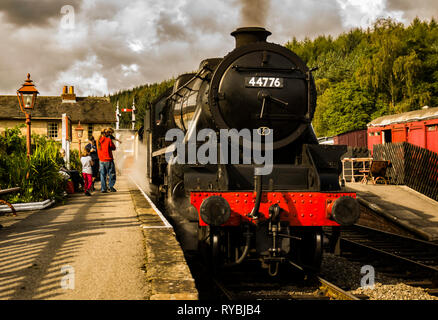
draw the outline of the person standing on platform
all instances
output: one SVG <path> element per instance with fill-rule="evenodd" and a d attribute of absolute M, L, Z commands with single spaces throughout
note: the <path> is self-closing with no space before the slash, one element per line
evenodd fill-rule
<path fill-rule="evenodd" d="M 115 132 L 113 128 L 107 128 L 106 130 L 108 133 L 108 137 L 115 141 L 119 142 L 117 143 L 122 143 L 122 141 L 118 140 L 120 139 L 115 138 L 114 133 Z"/>
<path fill-rule="evenodd" d="M 89 152 L 86 148 L 83 151 L 83 155 L 81 156 L 82 172 L 83 177 L 84 181 L 84 191 L 85 195 L 90 196 L 91 196 L 90 191 L 92 184 L 92 170 L 93 162 Z"/>
<path fill-rule="evenodd" d="M 115 143 L 114 141 L 118 142 L 120 144 L 123 142 L 121 141 L 114 136 L 115 132 L 113 128 L 110 127 L 106 129 L 107 134 L 108 134 L 107 136 Z M 116 169 L 115 169 L 116 175 L 121 173 L 120 172 L 120 171 Z M 116 147 L 118 146 L 117 144 Z M 115 166 L 113 167 L 116 168 Z M 113 161 L 114 163 L 114 160 Z"/>
<path fill-rule="evenodd" d="M 91 189 L 91 191 L 94 191 L 94 184 L 96 180 L 99 180 L 99 157 L 98 157 L 96 141 L 93 136 L 90 136 L 89 141 L 91 142 L 85 146 L 85 149 L 89 151 L 91 157 L 93 162 L 92 171 L 92 177 L 93 181 Z"/>
<path fill-rule="evenodd" d="M 99 138 L 97 151 L 98 153 L 100 164 L 101 193 L 111 192 L 116 192 L 116 189 L 114 187 L 116 180 L 116 173 L 112 151 L 116 150 L 116 147 L 113 142 L 111 138 L 109 137 L 110 133 L 106 130 L 102 130 L 102 134 L 100 138 Z M 107 176 L 109 177 L 108 188 L 106 180 Z"/>

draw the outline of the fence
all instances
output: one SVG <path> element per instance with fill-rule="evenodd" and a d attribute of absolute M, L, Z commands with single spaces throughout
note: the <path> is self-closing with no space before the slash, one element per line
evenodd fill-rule
<path fill-rule="evenodd" d="M 393 184 L 403 184 L 433 199 L 438 201 L 438 153 L 416 146 L 406 142 L 393 144 L 374 145 L 374 159 L 379 160 L 390 160 L 393 166 L 387 169 L 387 174 Z"/>
<path fill-rule="evenodd" d="M 369 168 L 369 163 L 366 163 L 358 161 L 353 161 L 343 160 L 346 158 L 350 159 L 365 158 L 370 158 L 370 153 L 368 149 L 364 147 L 354 147 L 348 146 L 346 153 L 342 155 L 343 173 L 343 179 L 347 182 L 358 182 L 362 180 L 364 174 L 359 171 Z"/>

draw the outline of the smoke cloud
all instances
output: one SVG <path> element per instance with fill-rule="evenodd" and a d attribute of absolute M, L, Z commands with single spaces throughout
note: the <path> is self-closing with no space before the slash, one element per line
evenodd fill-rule
<path fill-rule="evenodd" d="M 243 26 L 253 26 L 264 27 L 266 24 L 270 6 L 270 0 L 241 0 L 241 21 Z"/>
<path fill-rule="evenodd" d="M 0 0 L 0 36 L 2 43 L 0 54 L 0 94 L 15 94 L 29 71 L 41 95 L 60 95 L 63 85 L 74 85 L 78 95 L 102 95 L 148 83 L 159 82 L 185 72 L 196 70 L 201 60 L 216 57 L 223 57 L 234 48 L 234 40 L 229 34 L 238 27 L 261 26 L 272 32 L 268 41 L 283 44 L 295 37 L 300 40 L 306 37 L 312 38 L 322 34 L 335 36 L 355 26 L 361 26 L 378 16 L 391 14 L 407 23 L 417 15 L 423 19 L 438 15 L 437 10 L 438 4 L 433 0 L 419 0 L 413 4 L 407 0 L 371 0 L 367 1 L 359 0 L 251 0 L 165 0 L 161 1 L 151 0 Z M 74 28 L 66 30 L 61 27 L 62 14 L 60 9 L 65 5 L 74 6 L 75 20 Z M 367 5 L 373 2 L 372 11 Z"/>

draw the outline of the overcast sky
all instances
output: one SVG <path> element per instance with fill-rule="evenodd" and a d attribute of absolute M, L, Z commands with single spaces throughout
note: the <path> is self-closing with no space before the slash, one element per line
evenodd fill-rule
<path fill-rule="evenodd" d="M 238 27 L 249 26 L 262 26 L 273 32 L 268 41 L 284 44 L 295 36 L 299 39 L 325 34 L 336 35 L 353 27 L 367 27 L 378 17 L 391 17 L 408 24 L 415 16 L 426 19 L 438 16 L 438 0 L 216 0 L 0 0 L 0 94 L 15 94 L 29 71 L 41 95 L 59 95 L 63 85 L 74 85 L 77 96 L 102 95 L 148 83 L 159 82 L 181 73 L 195 70 L 202 59 L 223 56 L 233 49 L 234 40 L 229 34 Z"/>

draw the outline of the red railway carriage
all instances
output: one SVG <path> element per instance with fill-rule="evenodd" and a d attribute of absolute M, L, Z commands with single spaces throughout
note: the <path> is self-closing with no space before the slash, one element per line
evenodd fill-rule
<path fill-rule="evenodd" d="M 362 129 L 360 130 L 356 130 L 341 134 L 338 135 L 333 137 L 333 143 L 336 145 L 346 145 L 350 147 L 367 147 L 367 129 Z"/>
<path fill-rule="evenodd" d="M 368 124 L 368 148 L 372 151 L 374 145 L 378 144 L 407 142 L 438 153 L 438 107 L 433 108 L 425 108 L 418 110 L 400 114 L 386 116 L 378 118 Z"/>

